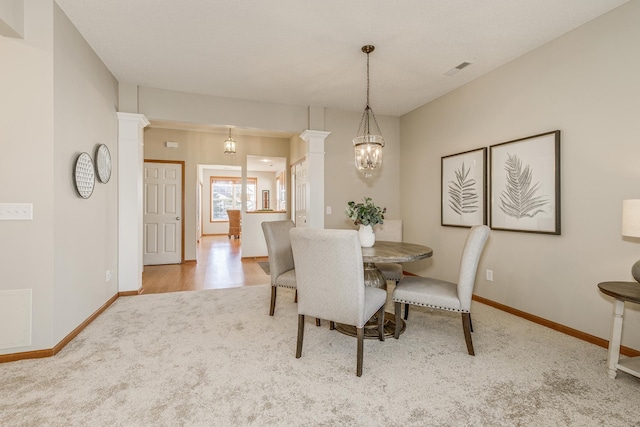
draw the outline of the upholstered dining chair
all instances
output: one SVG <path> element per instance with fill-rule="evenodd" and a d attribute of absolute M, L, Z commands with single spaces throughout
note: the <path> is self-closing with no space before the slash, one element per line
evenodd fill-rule
<path fill-rule="evenodd" d="M 271 281 L 271 295 L 269 316 L 274 316 L 277 292 L 277 287 L 297 288 L 296 281 L 296 277 L 289 233 L 289 231 L 296 226 L 292 220 L 282 220 L 278 221 L 262 222 L 262 227 L 266 242 Z"/>
<path fill-rule="evenodd" d="M 324 229 L 294 228 L 290 232 L 298 290 L 298 329 L 296 358 L 301 358 L 304 333 L 305 316 L 329 320 L 331 330 L 338 323 L 355 326 L 357 341 L 357 376 L 362 376 L 364 331 L 364 326 L 371 317 L 377 313 L 377 328 L 380 341 L 384 341 L 384 307 L 386 300 L 386 290 L 372 287 L 365 287 L 362 255 L 362 251 L 357 231 Z"/>
<path fill-rule="evenodd" d="M 461 313 L 464 335 L 469 355 L 474 355 L 471 333 L 471 320 L 470 313 L 472 296 L 478 264 L 489 234 L 489 228 L 485 224 L 471 227 L 466 240 L 461 258 L 457 283 L 431 278 L 416 276 L 406 276 L 400 280 L 393 293 L 392 298 L 395 304 L 396 328 L 394 338 L 399 339 L 401 325 L 400 316 L 401 304 L 417 305 L 437 309 L 457 312 Z"/>

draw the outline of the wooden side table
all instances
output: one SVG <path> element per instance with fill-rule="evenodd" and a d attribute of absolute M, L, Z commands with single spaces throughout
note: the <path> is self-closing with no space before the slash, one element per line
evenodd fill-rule
<path fill-rule="evenodd" d="M 610 338 L 608 352 L 608 374 L 610 378 L 615 379 L 617 372 L 617 368 L 621 370 L 637 377 L 640 377 L 640 357 L 631 357 L 620 360 L 620 350 L 623 320 L 624 306 L 625 301 L 640 304 L 640 283 L 636 282 L 620 282 L 613 281 L 599 283 L 598 286 L 601 292 L 614 298 L 614 304 Z"/>

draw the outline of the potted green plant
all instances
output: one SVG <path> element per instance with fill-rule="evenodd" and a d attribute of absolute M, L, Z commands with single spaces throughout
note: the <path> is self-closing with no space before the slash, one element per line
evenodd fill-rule
<path fill-rule="evenodd" d="M 370 197 L 365 197 L 362 203 L 356 203 L 353 201 L 348 202 L 346 213 L 356 226 L 359 226 L 359 236 L 362 247 L 371 247 L 375 242 L 375 235 L 372 227 L 377 224 L 383 224 L 386 211 L 386 207 L 382 208 L 374 204 Z"/>

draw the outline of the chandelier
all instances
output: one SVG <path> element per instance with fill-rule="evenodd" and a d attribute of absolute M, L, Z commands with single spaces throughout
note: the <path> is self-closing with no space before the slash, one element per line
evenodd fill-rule
<path fill-rule="evenodd" d="M 370 84 L 369 75 L 369 54 L 374 51 L 375 46 L 371 45 L 365 45 L 361 49 L 367 56 L 367 75 L 366 98 L 366 106 L 362 116 L 357 135 L 353 140 L 355 166 L 366 178 L 370 177 L 382 166 L 382 154 L 385 143 L 373 111 L 369 104 L 369 88 Z M 370 128 L 373 123 L 375 129 Z"/>
<path fill-rule="evenodd" d="M 236 154 L 236 141 L 232 139 L 231 134 L 231 128 L 229 128 L 229 134 L 228 138 L 224 141 L 224 154 L 227 155 L 232 155 Z"/>

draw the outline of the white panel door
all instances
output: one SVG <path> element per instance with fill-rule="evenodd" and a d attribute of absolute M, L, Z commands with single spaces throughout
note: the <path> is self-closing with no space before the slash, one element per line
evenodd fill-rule
<path fill-rule="evenodd" d="M 181 251 L 182 245 L 182 220 L 181 216 L 182 208 L 182 164 L 144 162 L 144 216 L 143 220 L 144 226 L 144 237 L 143 260 L 144 265 L 173 264 L 179 264 L 183 260 Z"/>

